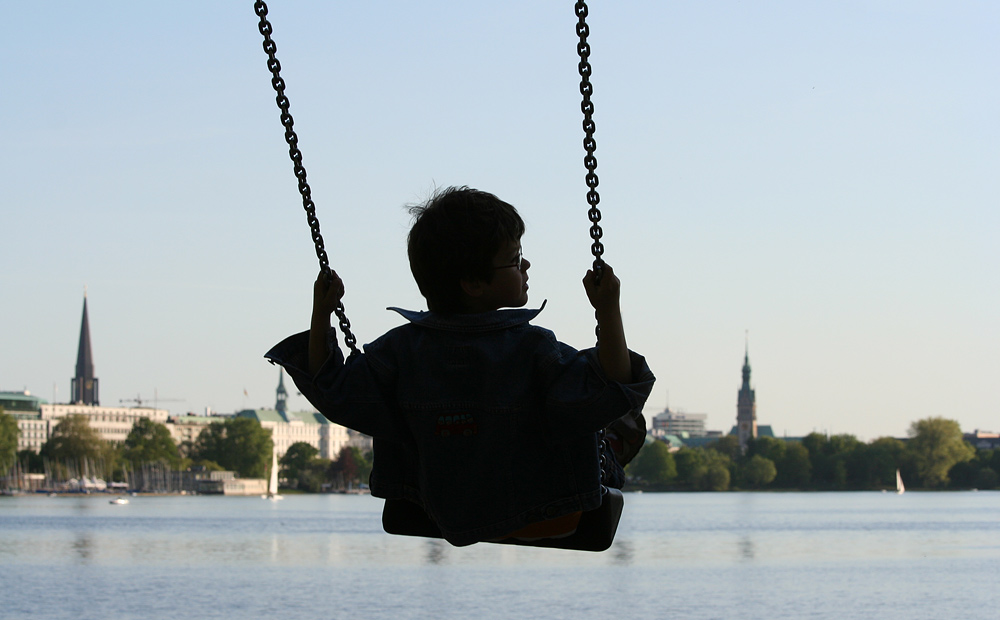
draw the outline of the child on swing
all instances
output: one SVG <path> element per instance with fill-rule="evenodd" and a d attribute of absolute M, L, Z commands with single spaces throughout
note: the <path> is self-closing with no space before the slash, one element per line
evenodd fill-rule
<path fill-rule="evenodd" d="M 620 488 L 625 480 L 621 467 L 635 456 L 645 439 L 645 421 L 640 412 L 655 380 L 643 357 L 627 349 L 619 302 L 620 281 L 606 264 L 600 282 L 590 270 L 582 282 L 600 323 L 599 346 L 580 352 L 558 341 L 551 331 L 529 324 L 542 309 L 527 309 L 529 261 L 522 257 L 523 222 L 514 207 L 485 192 L 464 187 L 445 189 L 411 212 L 416 216 L 407 241 L 410 268 L 430 311 L 420 313 L 390 307 L 408 321 L 344 360 L 329 320 L 345 291 L 337 274 L 316 279 L 310 331 L 289 337 L 265 356 L 286 369 L 303 395 L 330 421 L 373 436 L 375 458 L 369 484 L 374 497 L 409 500 L 423 509 L 451 544 L 458 546 L 508 537 L 546 537 L 572 534 L 581 513 L 601 504 L 601 468 L 598 458 L 598 433 L 606 428 L 612 454 L 607 460 L 605 485 Z"/>

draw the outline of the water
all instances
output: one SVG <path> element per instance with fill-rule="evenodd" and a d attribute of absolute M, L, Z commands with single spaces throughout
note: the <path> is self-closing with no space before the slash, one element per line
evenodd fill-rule
<path fill-rule="evenodd" d="M 975 493 L 743 493 L 627 495 L 624 517 L 614 547 L 602 554 L 491 545 L 457 549 L 439 541 L 385 536 L 380 527 L 381 501 L 367 496 L 291 496 L 280 502 L 228 497 L 135 497 L 125 506 L 109 505 L 107 497 L 0 497 L 0 618 L 71 619 L 362 619 L 453 618 L 491 620 L 514 618 L 639 618 L 730 619 L 877 618 L 881 620 L 998 618 L 1000 604 L 1000 492 Z"/>

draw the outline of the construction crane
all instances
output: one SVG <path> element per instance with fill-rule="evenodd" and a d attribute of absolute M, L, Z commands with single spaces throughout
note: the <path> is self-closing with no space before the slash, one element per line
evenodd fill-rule
<path fill-rule="evenodd" d="M 120 399 L 120 403 L 135 403 L 135 408 L 143 408 L 145 403 L 150 403 L 149 399 L 143 399 L 138 393 L 135 398 Z M 154 388 L 154 396 L 152 400 L 153 409 L 157 408 L 158 403 L 163 402 L 184 402 L 184 399 L 166 398 L 159 398 Z"/>

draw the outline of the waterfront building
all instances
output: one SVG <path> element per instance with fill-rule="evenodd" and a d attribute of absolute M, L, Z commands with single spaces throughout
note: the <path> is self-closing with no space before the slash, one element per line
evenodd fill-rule
<path fill-rule="evenodd" d="M 148 463 L 130 472 L 129 481 L 129 488 L 140 492 L 153 493 L 192 493 L 202 495 L 264 495 L 267 491 L 267 480 L 255 478 L 239 478 L 234 471 L 210 471 L 197 465 L 182 471 L 174 470 L 157 463 Z"/>
<path fill-rule="evenodd" d="M 702 435 L 695 436 L 685 431 L 680 431 L 676 434 L 665 434 L 656 438 L 667 442 L 672 452 L 683 447 L 692 448 L 703 448 L 707 447 L 724 436 L 722 431 L 715 430 L 711 430 Z"/>
<path fill-rule="evenodd" d="M 55 427 L 61 419 L 71 415 L 80 415 L 86 417 L 90 427 L 94 429 L 103 441 L 124 442 L 136 421 L 141 418 L 148 418 L 160 423 L 166 423 L 169 414 L 168 410 L 143 407 L 130 408 L 122 407 L 106 407 L 78 404 L 51 404 L 26 392 L 0 392 L 0 406 L 17 420 L 19 432 L 18 451 L 29 450 L 38 453 L 43 445 L 50 437 Z"/>
<path fill-rule="evenodd" d="M 27 449 L 37 453 L 49 438 L 59 421 L 69 415 L 82 415 L 104 441 L 122 442 L 126 439 L 134 424 L 139 418 L 148 418 L 161 423 L 167 422 L 168 410 L 147 408 L 106 407 L 82 404 L 50 404 L 24 390 L 24 392 L 0 392 L 0 406 L 17 420 L 19 430 L 18 451 Z"/>
<path fill-rule="evenodd" d="M 169 416 L 169 411 L 165 409 L 157 409 L 146 407 L 108 407 L 73 404 L 43 404 L 40 408 L 40 419 L 49 421 L 49 435 L 60 419 L 73 415 L 80 415 L 86 417 L 90 427 L 96 431 L 103 440 L 115 442 L 124 442 L 133 426 L 139 419 L 148 418 L 158 423 L 165 424 Z"/>
<path fill-rule="evenodd" d="M 351 438 L 347 428 L 330 422 L 318 412 L 287 412 L 287 393 L 283 381 L 283 369 L 279 369 L 279 382 L 276 391 L 276 401 L 274 409 L 249 409 L 238 412 L 235 416 L 256 419 L 262 427 L 271 431 L 275 449 L 279 458 L 285 453 L 292 444 L 299 442 L 308 443 L 319 451 L 319 457 L 332 460 L 336 459 L 344 446 L 348 445 Z"/>
<path fill-rule="evenodd" d="M 50 433 L 49 422 L 40 418 L 40 408 L 42 404 L 47 404 L 45 400 L 32 395 L 28 391 L 10 392 L 0 392 L 0 405 L 5 413 L 15 418 L 19 431 L 17 451 L 28 450 L 39 452 L 41 447 L 48 439 Z"/>
<path fill-rule="evenodd" d="M 96 430 L 101 439 L 114 442 L 124 442 L 137 419 L 148 418 L 160 423 L 166 423 L 169 414 L 168 410 L 147 408 L 106 407 L 77 404 L 50 404 L 43 400 L 33 396 L 28 392 L 0 392 L 0 406 L 17 420 L 19 432 L 18 451 L 29 450 L 38 453 L 61 419 L 71 415 L 80 415 L 86 418 L 90 427 Z"/>
<path fill-rule="evenodd" d="M 685 433 L 692 437 L 698 437 L 707 435 L 706 424 L 707 414 L 697 413 L 673 412 L 668 408 L 652 418 L 652 430 L 654 435 L 667 434 L 679 435 Z"/>
<path fill-rule="evenodd" d="M 216 415 L 208 416 L 189 414 L 168 417 L 166 425 L 174 441 L 186 456 L 186 446 L 193 445 L 202 431 L 212 422 L 221 421 L 230 416 L 222 416 Z"/>
<path fill-rule="evenodd" d="M 1000 433 L 976 429 L 971 433 L 964 433 L 964 440 L 978 450 L 987 450 L 1000 448 Z"/>

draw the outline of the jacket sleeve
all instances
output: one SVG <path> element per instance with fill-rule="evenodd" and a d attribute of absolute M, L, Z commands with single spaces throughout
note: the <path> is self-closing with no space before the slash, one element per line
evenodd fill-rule
<path fill-rule="evenodd" d="M 627 383 L 621 383 L 608 379 L 600 364 L 596 348 L 578 351 L 560 342 L 556 342 L 556 350 L 548 356 L 541 371 L 546 378 L 548 385 L 546 399 L 546 421 L 553 436 L 598 432 L 616 420 L 628 414 L 640 414 L 656 379 L 643 356 L 629 350 L 632 370 L 632 380 Z"/>
<path fill-rule="evenodd" d="M 309 332 L 302 332 L 286 338 L 265 354 L 265 358 L 285 369 L 298 389 L 321 414 L 332 422 L 374 437 L 398 440 L 399 426 L 390 404 L 391 394 L 384 386 L 391 384 L 387 375 L 392 372 L 386 364 L 373 364 L 367 353 L 352 354 L 345 360 L 336 341 L 336 332 L 330 330 L 331 354 L 314 377 L 308 371 L 308 354 Z"/>

